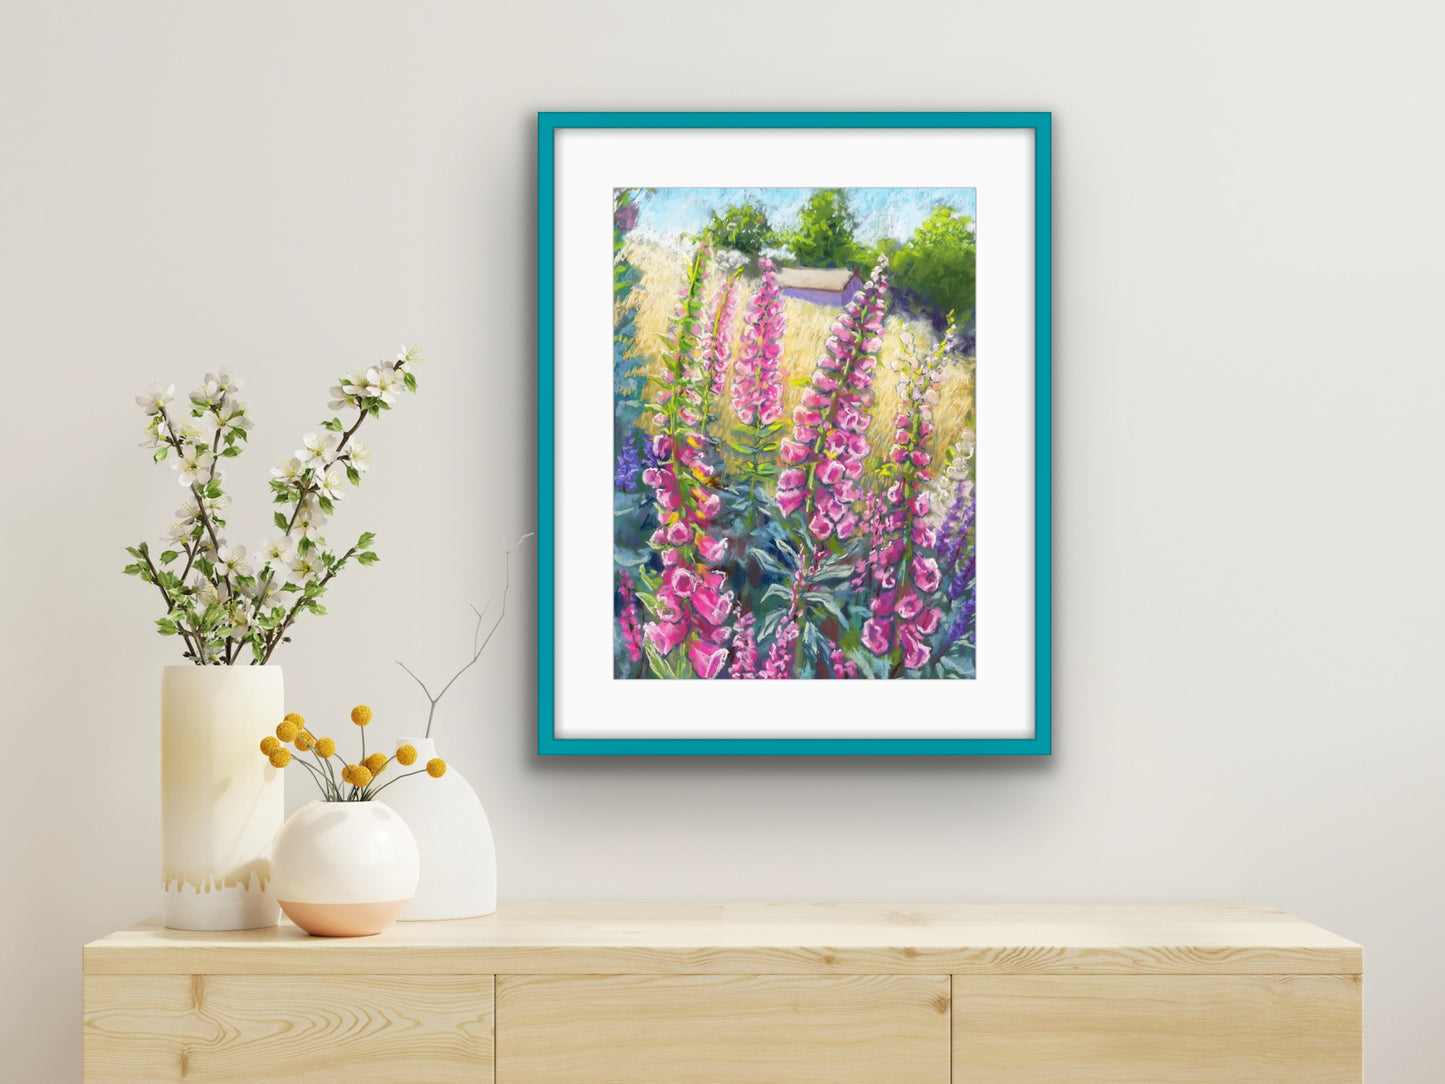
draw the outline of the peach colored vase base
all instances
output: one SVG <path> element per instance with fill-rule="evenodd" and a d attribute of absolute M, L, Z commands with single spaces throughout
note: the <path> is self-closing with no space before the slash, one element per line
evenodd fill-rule
<path fill-rule="evenodd" d="M 316 936 L 343 937 L 367 936 L 380 933 L 394 922 L 412 900 L 408 899 L 370 903 L 346 903 L 324 904 L 279 901 L 281 909 L 296 925 L 308 933 Z"/>

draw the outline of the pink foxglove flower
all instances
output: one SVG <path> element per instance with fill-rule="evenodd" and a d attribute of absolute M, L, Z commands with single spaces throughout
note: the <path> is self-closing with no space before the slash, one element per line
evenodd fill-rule
<path fill-rule="evenodd" d="M 659 525 L 649 540 L 664 566 L 661 579 L 647 603 L 656 620 L 646 623 L 644 634 L 657 654 L 666 658 L 676 650 L 698 677 L 716 678 L 726 658 L 733 598 L 724 574 L 711 566 L 725 555 L 725 546 L 714 525 L 722 502 L 715 489 L 717 472 L 704 422 L 712 380 L 712 365 L 701 348 L 707 339 L 700 296 L 708 252 L 701 247 L 691 260 L 666 344 L 667 369 L 655 401 L 654 421 L 662 431 L 652 437 L 651 450 L 655 465 L 644 471 L 641 478 L 653 489 Z"/>
<path fill-rule="evenodd" d="M 759 659 L 755 634 L 755 615 L 751 612 L 740 614 L 735 623 L 734 636 L 732 646 L 732 661 L 729 671 L 729 677 L 736 679 L 756 679 L 759 665 Z"/>
<path fill-rule="evenodd" d="M 937 402 L 947 333 L 935 352 L 920 359 L 912 332 L 903 332 L 901 353 L 892 366 L 898 374 L 898 407 L 886 472 L 891 479 L 869 523 L 873 549 L 860 565 L 859 572 L 871 578 L 876 593 L 870 604 L 872 615 L 865 623 L 861 634 L 864 645 L 872 654 L 889 659 L 895 668 L 918 670 L 932 659 L 931 636 L 937 631 L 943 612 L 936 597 L 942 578 L 936 554 L 937 529 L 930 520 L 931 444 L 933 433 L 933 405 Z"/>
<path fill-rule="evenodd" d="M 783 661 L 772 654 L 782 645 L 791 648 L 794 657 L 788 673 L 794 673 L 801 650 L 802 628 L 808 617 L 808 595 L 833 538 L 845 543 L 859 529 L 863 492 L 857 484 L 871 447 L 866 435 L 874 399 L 872 386 L 882 341 L 883 321 L 888 302 L 887 258 L 882 257 L 863 288 L 834 323 L 800 403 L 793 412 L 791 437 L 781 440 L 778 455 L 787 466 L 779 473 L 775 493 L 780 513 L 796 522 L 801 543 L 790 609 L 771 651 L 766 670 L 775 669 Z"/>
<path fill-rule="evenodd" d="M 784 303 L 778 284 L 776 266 L 770 259 L 763 258 L 757 263 L 762 275 L 761 285 L 748 305 L 740 338 L 741 344 L 734 366 L 734 377 L 731 392 L 733 406 L 739 420 L 743 425 L 770 425 L 782 419 L 781 365 L 785 324 Z"/>
<path fill-rule="evenodd" d="M 871 448 L 866 436 L 874 398 L 872 388 L 888 295 L 886 256 L 836 321 L 799 406 L 794 409 L 792 436 L 781 443 L 779 456 L 800 470 L 783 472 L 778 481 L 777 499 L 788 515 L 801 510 L 804 525 L 817 543 L 834 536 L 847 540 L 859 526 L 857 506 L 863 495 L 857 484 Z"/>
<path fill-rule="evenodd" d="M 624 645 L 632 662 L 636 663 L 640 661 L 643 653 L 640 620 L 640 613 L 633 581 L 629 572 L 624 569 L 618 573 L 618 594 L 622 605 L 619 617 L 619 625 Z"/>

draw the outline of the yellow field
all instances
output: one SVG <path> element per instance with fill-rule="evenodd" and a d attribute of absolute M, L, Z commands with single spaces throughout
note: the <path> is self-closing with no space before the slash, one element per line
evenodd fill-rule
<path fill-rule="evenodd" d="M 684 257 L 657 246 L 630 241 L 624 255 L 642 274 L 641 289 L 635 289 L 628 301 L 638 308 L 636 352 L 649 379 L 648 396 L 655 391 L 662 367 L 660 334 L 667 331 L 685 268 Z M 785 417 L 791 425 L 792 412 L 809 380 L 839 309 L 790 298 L 786 300 L 786 326 L 783 355 Z M 884 342 L 874 385 L 876 400 L 868 435 L 873 451 L 867 466 L 870 476 L 882 463 L 891 442 L 898 399 L 895 380 L 887 364 L 900 348 L 900 333 L 907 327 L 913 330 L 920 353 L 933 350 L 938 338 L 922 321 L 906 321 L 890 315 L 885 322 Z M 935 419 L 933 451 L 935 468 L 942 469 L 944 452 L 973 424 L 975 375 L 972 360 L 947 362 Z M 749 295 L 746 278 L 739 283 L 744 287 L 735 305 L 732 344 L 735 354 L 741 321 Z M 737 420 L 726 388 L 716 412 L 723 422 L 722 432 L 731 432 Z M 716 271 L 709 276 L 705 296 L 709 298 L 724 276 Z M 723 447 L 723 459 L 729 467 L 737 466 L 736 456 Z M 650 428 L 649 414 L 641 424 Z"/>

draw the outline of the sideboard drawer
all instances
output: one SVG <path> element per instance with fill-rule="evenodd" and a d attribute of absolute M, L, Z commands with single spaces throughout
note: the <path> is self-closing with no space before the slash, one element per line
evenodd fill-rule
<path fill-rule="evenodd" d="M 704 1084 L 762 1082 L 769 1084 L 838 1084 L 842 1081 L 886 1081 L 890 1084 L 949 1084 L 949 979 L 947 975 L 761 976 L 707 975 L 633 976 L 497 976 L 498 1084 Z"/>
<path fill-rule="evenodd" d="M 1159 975 L 1149 976 L 1022 976 L 953 978 L 953 1084 L 1357 1084 L 1361 1071 L 1361 981 L 1359 975 Z"/>
<path fill-rule="evenodd" d="M 85 980 L 85 1080 L 89 1081 L 252 1081 L 267 1084 L 406 1081 L 490 1083 L 493 1078 L 493 977 L 444 975 L 171 975 L 86 975 Z"/>

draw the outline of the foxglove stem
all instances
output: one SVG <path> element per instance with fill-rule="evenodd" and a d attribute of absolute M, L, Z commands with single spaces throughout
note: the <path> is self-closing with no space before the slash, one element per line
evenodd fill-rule
<path fill-rule="evenodd" d="M 882 530 L 887 541 L 873 560 L 871 572 L 879 591 L 869 604 L 872 615 L 863 625 L 862 640 L 870 652 L 889 661 L 891 675 L 924 667 L 933 655 L 927 639 L 937 630 L 944 611 L 933 602 L 941 581 L 935 550 L 938 530 L 929 523 L 933 425 L 933 409 L 943 377 L 944 346 L 953 327 L 951 314 L 945 338 L 931 354 L 920 358 L 914 334 L 905 330 L 893 367 L 898 373 L 898 411 L 885 470 L 892 481 L 883 494 Z"/>
<path fill-rule="evenodd" d="M 883 321 L 888 303 L 887 257 L 881 257 L 870 278 L 834 324 L 801 402 L 794 412 L 792 437 L 781 442 L 778 454 L 788 466 L 779 474 L 776 496 L 782 515 L 800 519 L 799 571 L 816 565 L 830 538 L 848 540 L 860 523 L 856 508 L 863 495 L 858 486 L 871 446 L 866 436 L 873 399 L 872 382 L 882 341 Z M 804 597 L 811 584 L 794 582 L 797 631 L 793 671 L 800 665 L 804 640 L 801 626 L 808 616 Z"/>
<path fill-rule="evenodd" d="M 737 449 L 752 459 L 744 468 L 747 479 L 747 498 L 744 519 L 744 535 L 751 534 L 757 511 L 757 493 L 762 478 L 777 476 L 771 455 L 766 462 L 762 459 L 764 447 L 774 435 L 783 416 L 781 367 L 785 329 L 785 307 L 778 283 L 776 265 L 769 259 L 763 258 L 757 263 L 762 273 L 762 283 L 748 305 L 740 337 L 740 347 L 734 363 L 731 394 L 734 411 L 740 424 L 735 431 Z"/>
<path fill-rule="evenodd" d="M 653 421 L 661 430 L 651 441 L 657 464 L 643 472 L 643 480 L 654 489 L 659 525 L 649 540 L 662 561 L 661 583 L 649 601 L 655 619 L 645 626 L 646 639 L 661 658 L 679 650 L 699 678 L 716 678 L 726 660 L 734 594 L 725 589 L 726 575 L 714 567 L 726 554 L 726 541 L 712 532 L 722 499 L 715 490 L 716 469 L 705 429 L 706 397 L 713 375 L 699 348 L 698 324 L 702 314 L 701 291 L 709 252 L 701 246 L 690 261 L 667 342 L 667 367 L 658 390 Z"/>

